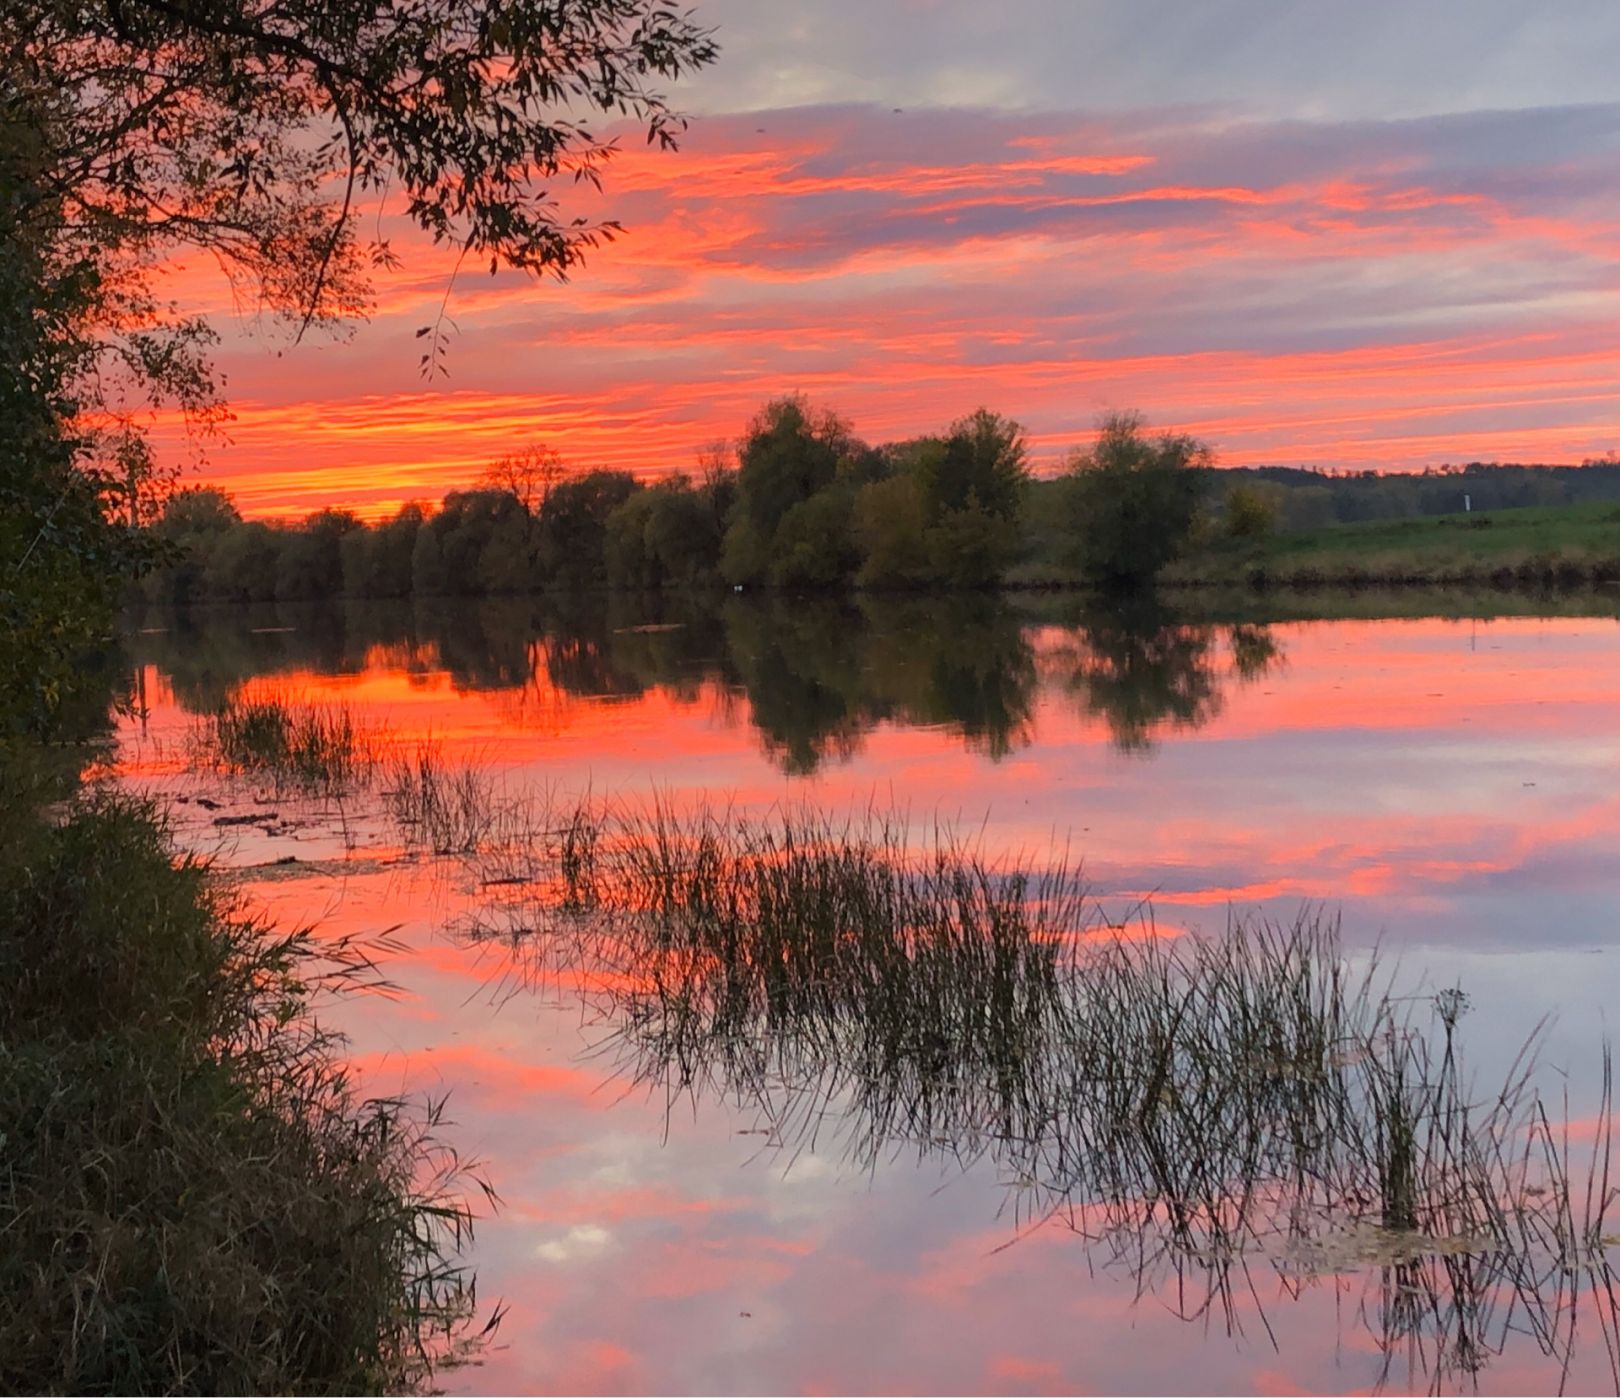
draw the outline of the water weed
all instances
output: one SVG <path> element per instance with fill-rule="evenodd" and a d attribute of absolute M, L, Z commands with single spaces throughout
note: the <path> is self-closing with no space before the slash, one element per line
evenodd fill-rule
<path fill-rule="evenodd" d="M 214 770 L 269 781 L 277 791 L 336 796 L 366 781 L 379 756 L 379 734 L 361 725 L 345 703 L 315 703 L 279 693 L 248 697 L 237 693 L 193 724 L 188 745 L 194 763 Z"/>

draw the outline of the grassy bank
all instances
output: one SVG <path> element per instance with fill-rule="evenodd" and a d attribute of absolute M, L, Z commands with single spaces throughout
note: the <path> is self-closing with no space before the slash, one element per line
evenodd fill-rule
<path fill-rule="evenodd" d="M 1620 506 L 1599 504 L 1458 514 L 1334 526 L 1317 530 L 1281 532 L 1253 542 L 1230 542 L 1202 549 L 1173 565 L 1165 580 L 1172 585 L 1385 586 L 1438 585 L 1557 586 L 1620 581 Z"/>
<path fill-rule="evenodd" d="M 0 1387 L 5 1392 L 367 1392 L 417 1389 L 456 1345 L 473 1312 L 470 1283 L 453 1260 L 470 1217 L 456 1195 L 459 1163 L 433 1136 L 434 1115 L 395 1101 L 363 1102 L 349 1085 L 336 1042 L 313 1019 L 310 999 L 324 987 L 373 974 L 356 948 L 321 946 L 306 933 L 278 934 L 232 907 L 199 863 L 174 857 L 158 816 L 138 801 L 82 794 L 47 819 L 10 816 L 0 868 L 0 1235 Z"/>

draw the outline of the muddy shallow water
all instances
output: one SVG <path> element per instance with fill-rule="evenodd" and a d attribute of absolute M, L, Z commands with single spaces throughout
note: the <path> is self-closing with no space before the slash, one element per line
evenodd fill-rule
<path fill-rule="evenodd" d="M 342 702 L 397 744 L 430 737 L 508 793 L 717 804 L 756 814 L 786 805 L 895 811 L 918 833 L 944 819 L 992 852 L 1065 850 L 1110 918 L 1174 937 L 1189 929 L 1219 934 L 1234 913 L 1292 918 L 1307 904 L 1337 916 L 1352 959 L 1379 946 L 1413 992 L 1462 985 L 1469 999 L 1458 1029 L 1481 1085 L 1494 1085 L 1544 1016 L 1543 1087 L 1588 1137 L 1615 968 L 1620 881 L 1620 628 L 1610 601 L 1513 602 L 1514 615 L 1472 617 L 1467 601 L 1435 599 L 1427 617 L 1268 620 L 1263 613 L 1119 615 L 1058 602 L 847 605 L 733 602 L 711 609 L 613 603 L 231 610 L 136 617 L 124 642 L 143 714 L 120 725 L 120 779 L 171 799 L 179 841 L 216 856 L 253 906 L 336 933 L 391 931 L 394 998 L 356 997 L 329 1009 L 373 1088 L 450 1094 L 454 1144 L 481 1161 L 504 1206 L 477 1234 L 480 1294 L 510 1309 L 484 1362 L 442 1376 L 450 1391 L 1185 1391 L 1557 1388 L 1561 1371 L 1501 1289 L 1466 1365 L 1441 1340 L 1447 1319 L 1416 1315 L 1399 1245 L 1350 1235 L 1310 1254 L 1254 1258 L 1212 1305 L 1196 1269 L 1085 1241 L 985 1139 L 862 1138 L 858 1105 L 835 1094 L 791 1137 L 722 1075 L 682 1093 L 632 1079 L 611 1013 L 569 964 L 536 962 L 512 943 L 464 935 L 491 892 L 470 864 L 407 848 L 374 792 L 321 801 L 191 770 L 184 741 L 196 714 L 238 691 Z M 1589 1318 L 1567 1382 L 1575 1390 L 1615 1386 L 1603 1328 Z"/>

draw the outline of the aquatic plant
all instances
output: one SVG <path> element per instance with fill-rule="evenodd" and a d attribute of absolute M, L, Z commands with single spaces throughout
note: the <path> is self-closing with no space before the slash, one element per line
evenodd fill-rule
<path fill-rule="evenodd" d="M 449 765 L 439 742 L 427 738 L 410 747 L 396 748 L 381 759 L 378 775 L 387 809 L 408 843 L 441 855 L 473 853 L 491 836 L 503 807 L 494 784 L 484 772 L 469 764 Z"/>
<path fill-rule="evenodd" d="M 377 758 L 379 733 L 360 724 L 346 703 L 314 702 L 276 693 L 252 696 L 236 693 L 193 724 L 188 743 L 194 763 L 214 769 L 271 781 L 278 790 L 336 795 L 366 780 Z"/>
<path fill-rule="evenodd" d="M 1063 1223 L 1190 1318 L 1216 1315 L 1240 1329 L 1259 1266 L 1293 1289 L 1328 1275 L 1362 1274 L 1372 1295 L 1361 1313 L 1386 1357 L 1434 1371 L 1477 1371 L 1520 1325 L 1561 1366 L 1570 1363 L 1581 1317 L 1594 1315 L 1620 1383 L 1619 1296 L 1607 1257 L 1609 1110 L 1607 1056 L 1596 1147 L 1574 1150 L 1536 1086 L 1534 1039 L 1499 1086 L 1481 1091 L 1466 1070 L 1458 1026 L 1468 1002 L 1459 990 L 1403 994 L 1376 955 L 1351 961 L 1331 917 L 1309 907 L 1288 924 L 1235 917 L 1221 936 L 1160 935 L 1149 915 L 1108 923 L 1062 856 L 991 858 L 977 841 L 876 810 L 838 819 L 805 807 L 752 816 L 654 801 L 645 806 L 581 805 L 534 840 L 527 877 L 501 887 L 462 928 L 469 939 L 503 941 L 508 963 L 539 984 L 561 970 L 609 1029 L 598 1048 L 624 1075 L 674 1101 L 705 1094 L 750 1108 L 775 1149 L 840 1148 L 863 1170 L 900 1151 L 993 1166 L 1020 1226 Z M 589 899 L 561 863 L 587 825 L 594 854 Z"/>

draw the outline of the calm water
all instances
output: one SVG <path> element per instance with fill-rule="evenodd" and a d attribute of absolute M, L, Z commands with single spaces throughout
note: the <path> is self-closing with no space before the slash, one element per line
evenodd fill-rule
<path fill-rule="evenodd" d="M 1354 1267 L 1306 1279 L 1256 1258 L 1224 1304 L 1205 1307 L 1197 1277 L 1115 1255 L 1027 1206 L 1034 1185 L 981 1140 L 867 1139 L 857 1103 L 821 1102 L 816 1132 L 771 1133 L 757 1101 L 725 1082 L 677 1095 L 635 1084 L 609 1012 L 569 972 L 457 934 L 482 892 L 440 862 L 404 860 L 380 814 L 361 800 L 326 808 L 187 774 L 182 747 L 189 718 L 244 685 L 343 700 L 397 737 L 435 736 L 452 755 L 496 770 L 510 792 L 548 787 L 617 798 L 902 809 L 918 829 L 940 818 L 980 831 L 990 850 L 1066 846 L 1106 908 L 1122 918 L 1147 899 L 1159 932 L 1222 931 L 1233 909 L 1291 917 L 1306 903 L 1337 911 L 1349 946 L 1397 955 L 1410 985 L 1463 985 L 1473 1003 L 1460 1028 L 1482 1082 L 1499 1077 L 1538 1020 L 1555 1015 L 1541 1054 L 1554 1096 L 1567 1078 L 1576 1132 L 1592 1106 L 1606 1007 L 1618 989 L 1616 908 L 1620 908 L 1620 631 L 1614 598 L 1486 602 L 1368 599 L 1355 619 L 1107 613 L 1066 601 L 838 606 L 733 600 L 717 610 L 612 603 L 306 611 L 242 609 L 139 617 L 126 642 L 148 716 L 121 729 L 124 780 L 174 797 L 179 838 L 241 870 L 248 901 L 334 932 L 397 930 L 399 999 L 360 998 L 333 1008 L 372 1087 L 451 1093 L 454 1143 L 482 1160 L 505 1205 L 478 1233 L 480 1292 L 511 1309 L 484 1364 L 445 1375 L 451 1391 L 1161 1391 L 1426 1389 L 1551 1390 L 1560 1375 L 1505 1309 L 1506 1347 L 1474 1374 L 1446 1369 L 1430 1344 L 1388 1341 L 1393 1275 Z M 1595 1321 L 1568 1381 L 1574 1390 L 1615 1384 Z"/>

